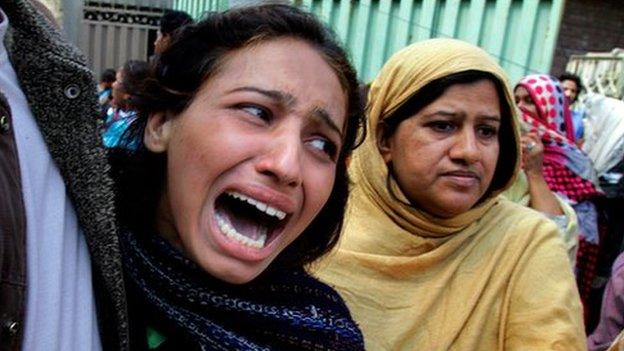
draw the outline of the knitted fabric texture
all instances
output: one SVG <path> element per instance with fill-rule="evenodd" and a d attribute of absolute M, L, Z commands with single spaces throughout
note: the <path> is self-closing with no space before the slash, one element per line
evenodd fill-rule
<path fill-rule="evenodd" d="M 20 0 L 2 0 L 1 5 L 11 24 L 5 42 L 11 62 L 20 80 L 20 85 L 29 102 L 30 107 L 50 152 L 64 179 L 68 195 L 71 199 L 89 247 L 92 265 L 102 342 L 105 349 L 128 350 L 128 331 L 126 298 L 115 216 L 113 182 L 109 175 L 110 168 L 107 162 L 105 151 L 98 136 L 96 116 L 99 112 L 95 80 L 86 63 L 86 59 L 80 51 L 64 39 L 61 33 L 57 30 L 34 8 L 35 2 Z M 66 92 L 68 88 L 76 89 L 77 95 L 70 98 Z"/>
<path fill-rule="evenodd" d="M 121 241 L 124 254 L 124 266 L 129 283 L 143 295 L 146 304 L 175 328 L 177 332 L 188 340 L 193 340 L 204 350 L 364 350 L 363 336 L 353 321 L 343 301 L 334 290 L 311 277 L 302 270 L 294 271 L 276 271 L 262 275 L 250 283 L 242 285 L 233 285 L 212 278 L 158 235 L 136 235 L 124 230 Z"/>

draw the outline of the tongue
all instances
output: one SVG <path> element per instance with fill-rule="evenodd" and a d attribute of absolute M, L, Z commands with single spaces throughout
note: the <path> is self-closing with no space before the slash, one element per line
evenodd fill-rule
<path fill-rule="evenodd" d="M 260 237 L 261 233 L 266 233 L 266 227 L 258 223 L 258 222 L 247 216 L 241 215 L 237 215 L 227 209 L 217 209 L 218 214 L 228 222 L 238 233 L 251 239 L 256 240 Z"/>

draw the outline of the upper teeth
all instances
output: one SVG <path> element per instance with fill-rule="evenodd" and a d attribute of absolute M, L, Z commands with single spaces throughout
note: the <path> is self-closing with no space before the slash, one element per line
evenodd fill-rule
<path fill-rule="evenodd" d="M 227 192 L 227 196 L 228 195 L 240 200 L 245 201 L 250 204 L 254 206 L 259 210 L 271 216 L 276 217 L 280 220 L 284 219 L 286 217 L 286 213 L 282 211 L 268 205 L 267 204 L 247 196 L 236 192 Z"/>

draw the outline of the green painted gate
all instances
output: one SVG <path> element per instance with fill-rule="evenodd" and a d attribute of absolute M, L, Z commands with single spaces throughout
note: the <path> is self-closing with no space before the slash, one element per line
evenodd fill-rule
<path fill-rule="evenodd" d="M 371 80 L 391 54 L 413 42 L 436 37 L 449 37 L 461 39 L 480 46 L 496 58 L 501 65 L 508 73 L 513 83 L 526 74 L 537 72 L 549 72 L 553 57 L 563 8 L 563 0 L 400 0 L 299 0 L 303 6 L 309 8 L 332 26 L 342 40 L 348 47 L 361 78 L 366 81 Z"/>
<path fill-rule="evenodd" d="M 172 8 L 177 10 L 181 10 L 185 11 L 195 18 L 200 18 L 205 12 L 210 11 L 219 11 L 227 9 L 229 7 L 228 0 L 174 0 Z"/>
<path fill-rule="evenodd" d="M 461 39 L 480 46 L 494 56 L 509 75 L 512 83 L 529 73 L 546 73 L 550 70 L 565 0 L 294 0 L 295 4 L 311 10 L 332 27 L 347 47 L 362 80 L 371 81 L 392 53 L 413 42 L 436 37 L 451 37 Z M 183 9 L 197 17 L 205 11 L 228 8 L 228 0 L 176 0 L 173 8 Z"/>

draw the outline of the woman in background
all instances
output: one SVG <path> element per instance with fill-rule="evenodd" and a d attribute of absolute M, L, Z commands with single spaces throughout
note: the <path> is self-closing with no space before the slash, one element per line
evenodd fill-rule
<path fill-rule="evenodd" d="M 542 215 L 498 196 L 513 180 L 520 166 L 520 145 L 519 128 L 512 97 L 504 72 L 484 51 L 470 44 L 451 39 L 434 39 L 411 45 L 392 56 L 371 85 L 367 109 L 369 133 L 364 143 L 355 153 L 349 169 L 354 181 L 342 237 L 337 249 L 318 265 L 318 277 L 338 289 L 363 331 L 367 350 L 585 350 L 580 303 L 573 276 L 556 225 Z"/>
<path fill-rule="evenodd" d="M 544 146 L 544 155 L 543 170 L 544 178 L 550 189 L 569 202 L 576 212 L 579 223 L 579 248 L 577 256 L 576 269 L 577 280 L 582 299 L 586 307 L 592 287 L 599 250 L 598 214 L 593 200 L 602 195 L 597 185 L 598 181 L 596 173 L 590 158 L 576 145 L 571 115 L 563 91 L 558 80 L 550 76 L 537 74 L 524 77 L 516 86 L 514 91 L 515 99 L 522 114 L 522 118 L 532 131 L 538 135 Z M 588 309 L 584 309 L 587 317 Z"/>
<path fill-rule="evenodd" d="M 122 138 L 128 127 L 137 118 L 137 113 L 134 106 L 136 99 L 136 94 L 140 91 L 141 87 L 148 75 L 148 66 L 147 62 L 135 60 L 130 60 L 117 70 L 115 82 L 112 84 L 111 101 L 110 107 L 106 110 L 106 114 L 104 122 L 103 141 L 105 147 L 110 148 L 123 146 L 135 150 L 138 146 L 138 142 L 133 142 L 126 145 L 121 145 Z"/>

